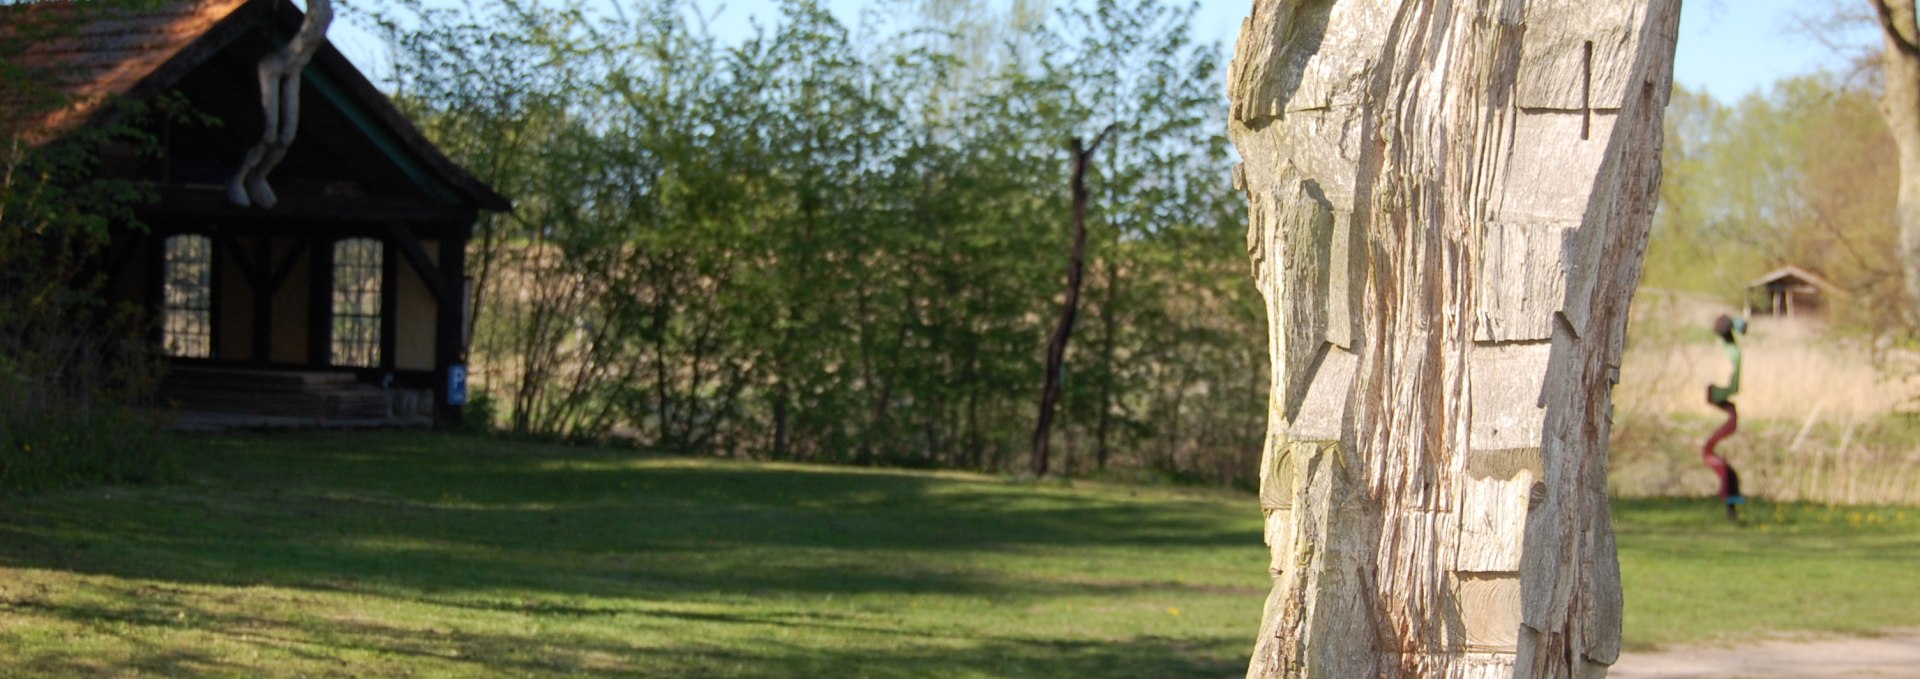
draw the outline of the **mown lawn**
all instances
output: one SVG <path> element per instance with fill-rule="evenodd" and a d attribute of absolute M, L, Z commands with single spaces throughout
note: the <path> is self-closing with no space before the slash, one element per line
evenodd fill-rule
<path fill-rule="evenodd" d="M 186 482 L 158 488 L 101 488 L 0 501 L 0 677 L 152 674 L 210 676 L 547 676 L 562 675 L 816 677 L 1221 677 L 1241 673 L 1267 585 L 1257 511 L 1250 497 L 1202 491 L 1104 486 L 1023 485 L 985 476 L 724 462 L 423 434 L 182 437 Z"/>
<path fill-rule="evenodd" d="M 1871 634 L 1892 628 L 1920 628 L 1920 508 L 1878 507 L 1841 507 L 1757 500 L 1744 511 L 1745 525 L 1735 526 L 1726 521 L 1714 499 L 1615 501 L 1613 511 L 1627 605 L 1624 619 L 1627 646 L 1631 651 L 1690 641 L 1732 643 L 1785 632 Z"/>
<path fill-rule="evenodd" d="M 990 476 L 724 462 L 430 434 L 306 434 L 174 438 L 186 472 L 171 486 L 98 488 L 0 500 L 0 676 L 354 676 L 1223 677 L 1241 674 L 1267 584 L 1255 500 L 1242 494 L 1082 483 L 1025 485 Z M 1752 526 L 1729 528 L 1708 501 L 1632 501 L 1615 507 L 1627 593 L 1628 647 L 1746 636 L 1765 630 L 1865 631 L 1920 624 L 1920 511 L 1754 506 Z"/>

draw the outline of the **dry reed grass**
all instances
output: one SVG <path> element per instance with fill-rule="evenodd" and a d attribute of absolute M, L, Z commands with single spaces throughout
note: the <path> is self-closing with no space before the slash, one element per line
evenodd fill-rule
<path fill-rule="evenodd" d="M 1759 318 L 1741 341 L 1744 359 L 1741 392 L 1735 399 L 1741 414 L 1740 431 L 1718 448 L 1740 471 L 1745 493 L 1778 501 L 1805 501 L 1840 504 L 1920 504 L 1920 426 L 1909 412 L 1915 393 L 1911 369 L 1879 368 L 1862 342 L 1835 337 L 1818 321 Z M 1697 496 L 1711 493 L 1717 484 L 1699 460 L 1701 444 L 1724 417 L 1704 401 L 1706 384 L 1726 382 L 1730 366 L 1708 329 L 1714 317 L 1734 310 L 1705 299 L 1651 290 L 1637 299 L 1631 338 L 1615 396 L 1616 407 L 1610 487 L 1616 496 Z"/>

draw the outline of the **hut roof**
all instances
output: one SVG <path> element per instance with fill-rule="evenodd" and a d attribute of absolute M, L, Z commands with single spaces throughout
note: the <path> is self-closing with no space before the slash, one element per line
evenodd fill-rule
<path fill-rule="evenodd" d="M 1827 293 L 1844 294 L 1844 290 L 1821 276 L 1805 269 L 1792 265 L 1786 265 L 1760 276 L 1749 283 L 1748 288 L 1761 287 L 1788 280 L 1796 280 L 1803 283 L 1812 285 Z"/>

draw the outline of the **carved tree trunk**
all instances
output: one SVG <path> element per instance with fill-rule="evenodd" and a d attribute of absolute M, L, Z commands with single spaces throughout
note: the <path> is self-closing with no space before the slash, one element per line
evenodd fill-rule
<path fill-rule="evenodd" d="M 1231 134 L 1245 161 L 1235 176 L 1250 201 L 1249 245 L 1254 273 L 1268 304 L 1273 396 L 1260 490 L 1274 580 L 1249 677 L 1601 677 L 1617 656 L 1622 595 L 1605 491 L 1611 394 L 1659 181 L 1662 112 L 1669 93 L 1679 0 L 1255 0 L 1230 70 Z"/>
<path fill-rule="evenodd" d="M 1914 0 L 1868 0 L 1879 16 L 1884 45 L 1882 56 L 1884 87 L 1880 110 L 1896 145 L 1899 161 L 1900 178 L 1896 203 L 1896 210 L 1900 239 L 1900 254 L 1910 304 L 1920 305 L 1920 26 L 1916 25 L 1916 4 Z"/>

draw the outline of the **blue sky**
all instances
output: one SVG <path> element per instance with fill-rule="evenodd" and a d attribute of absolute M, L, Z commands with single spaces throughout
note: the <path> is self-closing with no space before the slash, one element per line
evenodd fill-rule
<path fill-rule="evenodd" d="M 1796 14 L 1821 11 L 1829 0 L 1685 0 L 1675 68 L 1676 80 L 1690 88 L 1707 90 L 1724 102 L 1732 102 L 1781 78 L 1841 66 L 1841 61 L 1828 48 L 1794 31 Z M 1229 49 L 1251 4 L 1250 0 L 1201 0 L 1193 31 L 1200 41 L 1218 41 Z M 775 0 L 726 0 L 713 27 L 722 40 L 747 34 L 750 17 L 759 16 L 763 24 L 770 24 L 775 16 Z M 384 51 L 371 37 L 349 25 L 335 25 L 334 42 L 374 77 L 383 70 Z M 848 24 L 856 23 L 858 13 L 878 0 L 826 0 L 828 6 Z M 1878 41 L 1870 26 L 1845 38 L 1851 43 L 1872 43 Z"/>
<path fill-rule="evenodd" d="M 1706 89 L 1725 103 L 1760 89 L 1781 78 L 1813 72 L 1824 68 L 1837 71 L 1845 70 L 1845 62 L 1828 48 L 1797 31 L 1797 15 L 1818 15 L 1830 6 L 1821 0 L 1689 0 L 1684 4 L 1675 68 L 1676 81 L 1694 89 Z M 1849 45 L 1877 46 L 1880 38 L 1876 28 L 1866 25 L 1839 38 Z M 1850 5 L 1861 4 L 1858 0 L 1842 0 Z"/>
<path fill-rule="evenodd" d="M 1817 71 L 1824 66 L 1838 70 L 1840 62 L 1829 49 L 1795 32 L 1796 16 L 1827 9 L 1826 0 L 1684 0 L 1675 67 L 1676 81 L 1694 89 L 1705 89 L 1728 103 L 1782 78 Z M 1202 0 L 1195 28 L 1197 38 L 1231 44 L 1251 6 L 1250 0 Z M 1870 29 L 1847 37 L 1849 41 L 1878 41 Z M 859 0 L 833 0 L 850 4 Z M 1855 4 L 1859 0 L 1840 0 Z"/>

